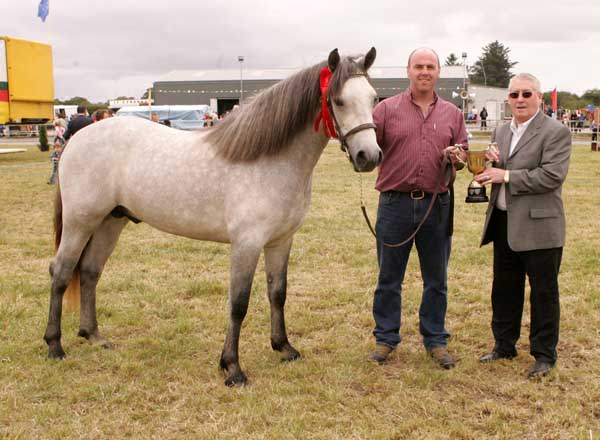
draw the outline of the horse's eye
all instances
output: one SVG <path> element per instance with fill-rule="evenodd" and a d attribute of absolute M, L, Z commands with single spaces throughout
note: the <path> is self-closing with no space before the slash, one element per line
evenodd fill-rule
<path fill-rule="evenodd" d="M 334 101 L 335 105 L 339 107 L 342 107 L 344 104 L 343 100 L 340 98 L 335 98 Z"/>

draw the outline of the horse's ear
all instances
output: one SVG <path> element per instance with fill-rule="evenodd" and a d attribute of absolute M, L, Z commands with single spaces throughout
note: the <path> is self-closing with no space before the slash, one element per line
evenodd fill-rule
<path fill-rule="evenodd" d="M 330 52 L 328 59 L 328 65 L 331 72 L 334 72 L 338 65 L 340 60 L 340 56 L 337 48 Z"/>
<path fill-rule="evenodd" d="M 364 58 L 363 64 L 364 66 L 364 70 L 366 71 L 371 67 L 375 60 L 376 56 L 376 51 L 375 47 L 372 47 L 367 53 Z"/>

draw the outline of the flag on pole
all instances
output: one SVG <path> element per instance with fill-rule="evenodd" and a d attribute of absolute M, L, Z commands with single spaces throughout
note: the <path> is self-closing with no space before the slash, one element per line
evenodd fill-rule
<path fill-rule="evenodd" d="M 44 23 L 49 13 L 49 0 L 40 0 L 40 2 L 38 8 L 38 16 L 42 21 Z"/>
<path fill-rule="evenodd" d="M 552 110 L 553 110 L 555 114 L 557 110 L 557 90 L 555 86 L 551 94 L 552 106 Z"/>

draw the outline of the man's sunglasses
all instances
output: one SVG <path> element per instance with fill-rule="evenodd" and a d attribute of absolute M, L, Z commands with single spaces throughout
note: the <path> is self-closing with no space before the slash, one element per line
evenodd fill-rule
<path fill-rule="evenodd" d="M 519 96 L 520 93 L 523 97 L 524 98 L 531 98 L 529 97 L 533 96 L 533 92 L 529 91 L 524 91 L 520 92 L 518 91 L 514 91 L 516 92 L 511 92 L 509 93 L 509 97 L 513 99 L 517 99 Z"/>

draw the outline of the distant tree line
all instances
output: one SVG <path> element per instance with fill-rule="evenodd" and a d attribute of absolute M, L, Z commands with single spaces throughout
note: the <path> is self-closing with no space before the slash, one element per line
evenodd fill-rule
<path fill-rule="evenodd" d="M 586 91 L 580 96 L 574 93 L 557 90 L 557 95 L 558 107 L 571 110 L 584 108 L 590 104 L 600 108 L 600 89 L 592 89 Z M 543 92 L 543 100 L 547 105 L 551 105 L 551 95 L 552 91 Z"/>
<path fill-rule="evenodd" d="M 54 102 L 55 105 L 82 105 L 87 107 L 89 114 L 91 114 L 95 111 L 99 109 L 106 109 L 109 105 L 108 101 L 103 102 L 99 102 L 91 103 L 87 98 L 76 96 L 66 100 L 55 99 Z M 134 97 L 120 96 L 114 99 L 119 100 L 128 100 L 135 99 Z"/>
<path fill-rule="evenodd" d="M 514 75 L 511 70 L 518 62 L 510 60 L 509 54 L 511 49 L 496 40 L 483 47 L 482 52 L 478 59 L 472 66 L 468 66 L 469 70 L 469 82 L 472 84 L 484 85 L 504 88 L 508 87 L 510 79 Z M 558 106 L 567 109 L 583 108 L 590 104 L 600 107 L 600 89 L 591 89 L 579 96 L 573 93 L 564 91 L 557 90 Z M 453 52 L 446 59 L 444 65 L 449 66 L 463 65 Z M 551 105 L 551 91 L 543 92 L 543 99 L 547 105 Z"/>
<path fill-rule="evenodd" d="M 78 105 L 76 106 L 82 105 L 87 107 L 89 114 L 91 114 L 95 111 L 99 109 L 103 109 L 108 108 L 108 101 L 104 102 L 100 102 L 94 103 L 90 102 L 87 98 L 76 96 L 66 100 L 55 99 L 54 102 L 55 105 Z"/>

